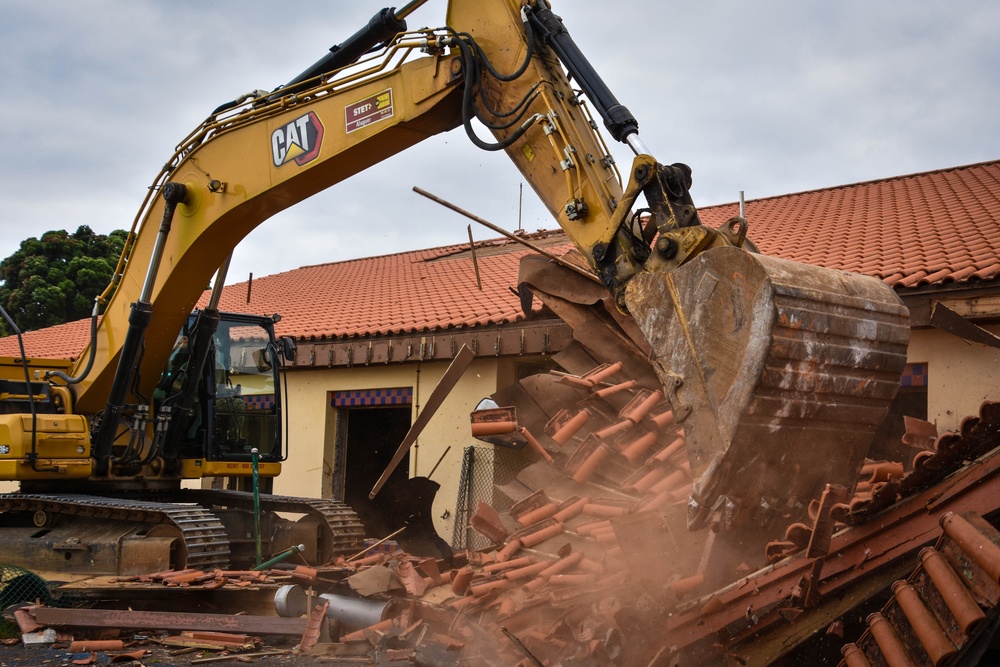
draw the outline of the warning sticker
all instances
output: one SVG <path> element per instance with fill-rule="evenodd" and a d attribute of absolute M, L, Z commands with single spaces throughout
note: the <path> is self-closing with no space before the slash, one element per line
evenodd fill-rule
<path fill-rule="evenodd" d="M 365 99 L 347 106 L 345 112 L 347 134 L 373 123 L 384 120 L 393 116 L 393 107 L 392 90 L 388 89 Z"/>

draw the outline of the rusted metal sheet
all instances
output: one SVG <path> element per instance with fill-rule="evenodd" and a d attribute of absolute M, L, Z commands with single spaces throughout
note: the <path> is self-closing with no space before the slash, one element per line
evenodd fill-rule
<path fill-rule="evenodd" d="M 528 256 L 521 260 L 518 280 L 522 301 L 522 308 L 526 314 L 530 311 L 532 297 L 536 297 L 570 327 L 576 346 L 583 348 L 584 356 L 579 349 L 571 354 L 561 354 L 556 360 L 570 372 L 581 373 L 601 363 L 622 362 L 626 376 L 649 388 L 657 388 L 658 381 L 649 364 L 649 345 L 633 319 L 619 312 L 608 292 L 602 286 L 578 276 L 550 262 Z"/>
<path fill-rule="evenodd" d="M 718 498 L 725 496 L 746 507 L 758 502 L 758 497 L 814 498 L 827 482 L 852 487 L 875 430 L 884 417 L 903 370 L 909 334 L 907 311 L 894 292 L 878 280 L 747 253 L 734 248 L 715 248 L 668 274 L 641 274 L 631 281 L 627 291 L 628 306 L 649 341 L 661 380 L 680 424 L 686 428 L 691 466 L 700 479 L 693 492 L 705 519 Z"/>
<path fill-rule="evenodd" d="M 424 404 L 419 414 L 395 452 L 391 460 L 373 487 L 369 495 L 370 499 L 374 498 L 381 489 L 441 405 L 457 384 L 473 360 L 475 355 L 469 347 L 462 346 Z"/>
<path fill-rule="evenodd" d="M 932 305 L 930 322 L 932 326 L 969 341 L 979 343 L 991 347 L 1000 348 L 1000 337 L 982 328 L 950 309 L 941 302 L 937 302 Z"/>

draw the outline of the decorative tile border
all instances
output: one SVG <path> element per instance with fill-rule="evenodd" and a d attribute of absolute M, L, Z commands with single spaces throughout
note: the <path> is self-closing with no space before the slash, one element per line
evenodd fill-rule
<path fill-rule="evenodd" d="M 906 388 L 924 388 L 928 387 L 928 363 L 914 363 L 906 365 L 900 380 L 900 386 Z"/>
<path fill-rule="evenodd" d="M 260 394 L 258 395 L 244 395 L 240 396 L 248 407 L 261 410 L 273 409 L 275 404 L 274 395 L 272 394 Z"/>
<path fill-rule="evenodd" d="M 368 407 L 401 405 L 410 405 L 412 401 L 412 387 L 392 388 L 360 390 L 336 391 L 332 392 L 331 406 L 336 407 Z"/>

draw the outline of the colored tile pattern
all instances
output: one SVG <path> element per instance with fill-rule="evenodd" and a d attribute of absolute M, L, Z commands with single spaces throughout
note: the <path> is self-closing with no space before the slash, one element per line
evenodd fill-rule
<path fill-rule="evenodd" d="M 928 371 L 928 367 L 926 363 L 915 363 L 906 365 L 900 380 L 900 386 L 906 388 L 920 388 L 929 386 Z"/>
<path fill-rule="evenodd" d="M 332 407 L 366 407 L 402 405 L 410 405 L 412 401 L 412 388 L 395 388 L 341 391 L 334 391 L 331 401 Z"/>
<path fill-rule="evenodd" d="M 271 409 L 275 406 L 274 394 L 260 394 L 258 395 L 246 395 L 240 396 L 248 407 L 259 410 L 264 410 Z"/>

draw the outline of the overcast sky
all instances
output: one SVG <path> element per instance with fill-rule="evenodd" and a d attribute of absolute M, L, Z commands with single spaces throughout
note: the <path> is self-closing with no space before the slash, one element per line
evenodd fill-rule
<path fill-rule="evenodd" d="M 795 1 L 551 0 L 574 37 L 617 96 L 639 119 L 641 138 L 660 162 L 687 162 L 694 170 L 693 198 L 698 205 L 732 202 L 743 189 L 749 199 L 1000 159 L 1000 3 L 965 0 Z M 0 0 L 0 135 L 5 157 L 0 162 L 0 258 L 10 256 L 27 237 L 86 224 L 101 234 L 129 227 L 148 185 L 177 143 L 219 104 L 252 89 L 272 89 L 290 79 L 358 29 L 383 5 L 376 1 L 236 0 Z M 520 175 L 503 154 L 475 150 L 460 129 L 432 139 L 276 216 L 253 232 L 236 250 L 228 283 L 320 263 L 465 242 L 467 221 L 410 191 L 415 184 L 508 229 L 517 228 Z M 555 228 L 555 223 L 525 186 L 522 216 L 524 229 Z M 411 28 L 444 24 L 445 1 L 431 0 L 408 19 Z M 631 163 L 631 153 L 623 146 L 614 151 L 621 167 Z M 496 236 L 481 227 L 473 230 L 477 239 Z"/>

